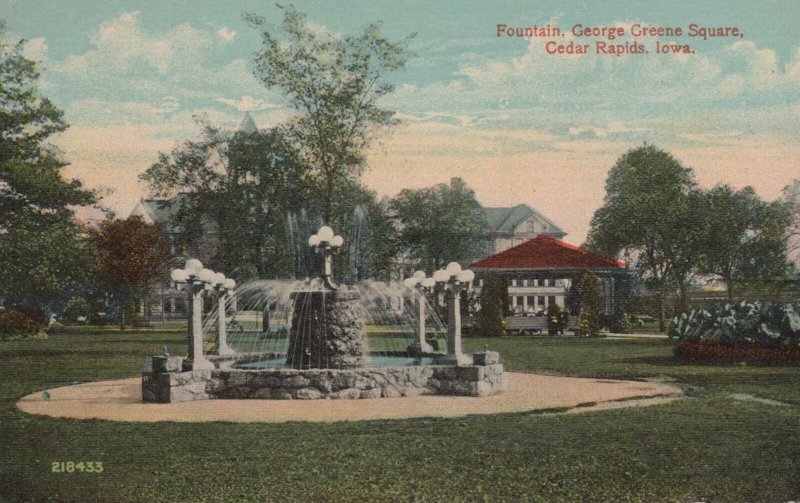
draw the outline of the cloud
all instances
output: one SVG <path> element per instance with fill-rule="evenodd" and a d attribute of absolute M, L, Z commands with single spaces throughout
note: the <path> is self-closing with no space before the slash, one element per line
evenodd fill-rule
<path fill-rule="evenodd" d="M 262 99 L 257 99 L 245 94 L 238 100 L 226 98 L 217 98 L 215 101 L 225 104 L 234 108 L 241 112 L 258 111 L 276 108 L 280 108 L 280 105 L 270 103 Z"/>
<path fill-rule="evenodd" d="M 236 31 L 231 30 L 225 26 L 217 30 L 217 34 L 222 41 L 228 42 L 232 41 L 236 36 Z"/>
<path fill-rule="evenodd" d="M 46 40 L 40 37 L 28 39 L 23 47 L 22 53 L 24 57 L 35 62 L 40 65 L 46 63 L 47 59 L 48 46 Z"/>
<path fill-rule="evenodd" d="M 142 29 L 139 11 L 125 13 L 103 23 L 91 38 L 92 49 L 51 64 L 47 76 L 67 102 L 89 99 L 96 99 L 112 102 L 148 102 L 157 106 L 169 97 L 180 96 L 182 106 L 211 105 L 218 96 L 256 95 L 265 91 L 249 70 L 247 62 L 242 59 L 230 60 L 222 64 L 213 62 L 213 54 L 226 42 L 217 34 L 199 29 L 188 23 L 179 24 L 161 33 L 152 33 Z"/>

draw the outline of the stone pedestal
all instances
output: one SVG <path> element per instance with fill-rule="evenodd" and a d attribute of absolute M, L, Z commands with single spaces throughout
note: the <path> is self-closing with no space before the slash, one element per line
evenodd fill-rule
<path fill-rule="evenodd" d="M 287 360 L 287 366 L 297 369 L 320 368 L 342 369 L 363 366 L 369 363 L 369 355 L 362 330 L 365 314 L 358 293 L 339 291 L 320 291 L 316 292 L 298 292 L 292 295 L 294 303 Z"/>

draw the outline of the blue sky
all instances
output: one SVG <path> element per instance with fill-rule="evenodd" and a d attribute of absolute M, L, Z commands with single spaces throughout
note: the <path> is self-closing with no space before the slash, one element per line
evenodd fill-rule
<path fill-rule="evenodd" d="M 320 32 L 352 33 L 368 22 L 382 20 L 385 36 L 396 41 L 416 32 L 409 45 L 418 56 L 391 78 L 398 90 L 383 103 L 399 112 L 405 126 L 379 139 L 371 151 L 364 183 L 389 196 L 404 187 L 421 187 L 463 176 L 485 205 L 532 204 L 567 230 L 569 242 L 581 243 L 594 209 L 602 203 L 604 177 L 619 155 L 646 140 L 668 150 L 696 171 L 700 184 L 754 185 L 762 196 L 774 199 L 800 172 L 800 29 L 800 1 L 745 2 L 591 2 L 475 2 L 437 1 L 389 2 L 385 1 L 294 2 Z M 250 58 L 259 45 L 258 35 L 241 21 L 241 12 L 256 12 L 278 23 L 281 11 L 271 2 L 0 1 L 0 18 L 7 20 L 7 39 L 26 38 L 29 56 L 43 63 L 41 90 L 64 110 L 71 129 L 57 140 L 72 164 L 68 173 L 108 192 L 107 202 L 124 216 L 147 190 L 136 179 L 156 158 L 157 154 L 198 133 L 193 117 L 201 113 L 220 126 L 235 127 L 243 111 L 250 110 L 261 128 L 283 121 L 290 115 L 279 95 L 265 90 L 252 75 Z M 692 44 L 695 55 L 564 56 L 546 54 L 543 39 L 496 38 L 497 23 L 513 26 L 554 25 L 569 33 L 572 25 L 628 27 L 635 22 L 655 26 L 738 26 L 745 36 L 704 41 L 685 37 L 661 41 Z M 595 43 L 567 35 L 563 42 Z"/>

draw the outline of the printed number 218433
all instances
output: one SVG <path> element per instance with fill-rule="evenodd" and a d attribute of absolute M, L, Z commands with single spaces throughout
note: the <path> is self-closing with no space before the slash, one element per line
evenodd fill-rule
<path fill-rule="evenodd" d="M 102 473 L 104 470 L 103 463 L 99 461 L 78 462 L 70 461 L 54 461 L 51 465 L 51 471 L 54 473 L 73 473 L 77 472 L 84 473 Z"/>

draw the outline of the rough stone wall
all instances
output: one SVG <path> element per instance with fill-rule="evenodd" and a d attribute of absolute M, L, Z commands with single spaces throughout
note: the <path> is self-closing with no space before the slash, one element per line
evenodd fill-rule
<path fill-rule="evenodd" d="M 354 292 L 299 292 L 294 295 L 294 308 L 292 317 L 287 365 L 297 369 L 322 368 L 333 368 L 337 369 L 363 366 L 369 363 L 369 355 L 362 332 L 365 315 L 358 294 Z"/>
<path fill-rule="evenodd" d="M 494 362 L 483 365 L 457 366 L 417 366 L 347 369 L 301 369 L 239 370 L 223 369 L 199 371 L 183 371 L 182 358 L 153 357 L 150 365 L 146 361 L 142 384 L 143 401 L 148 402 L 171 403 L 192 400 L 211 399 L 353 399 L 445 394 L 443 395 L 486 396 L 500 392 L 505 388 L 506 382 L 502 364 Z"/>

